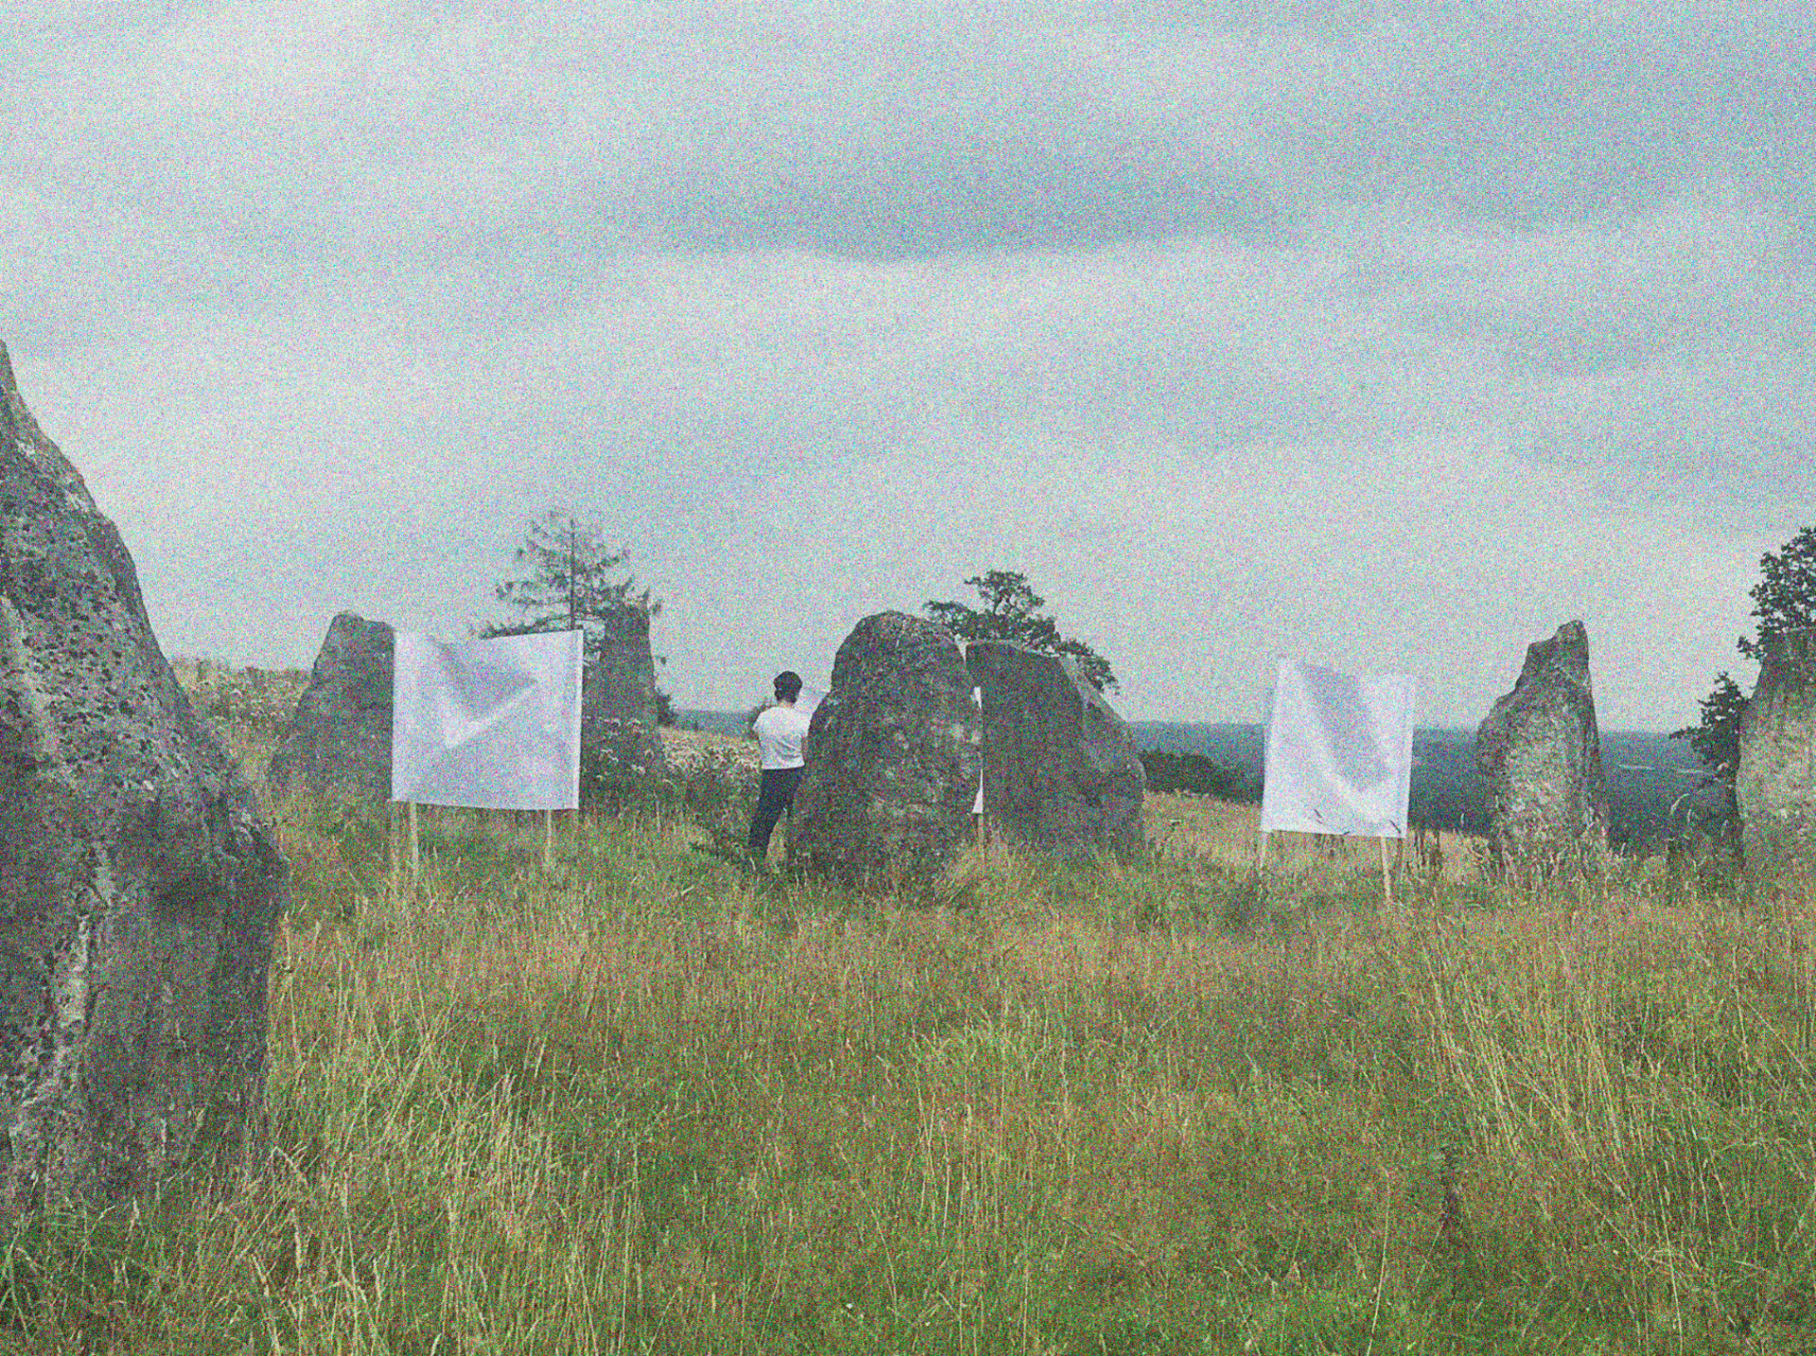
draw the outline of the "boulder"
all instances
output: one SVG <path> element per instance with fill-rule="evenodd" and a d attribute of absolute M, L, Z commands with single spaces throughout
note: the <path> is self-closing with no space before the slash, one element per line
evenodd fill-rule
<path fill-rule="evenodd" d="M 150 630 L 132 561 L 114 524 L 98 512 L 79 474 L 40 430 L 20 398 L 5 350 L 0 346 L 0 1125 L 0 1209 L 18 1210 L 47 1199 L 99 1203 L 136 1195 L 176 1176 L 230 1174 L 256 1163 L 263 1137 L 268 975 L 273 939 L 287 896 L 287 871 L 247 785 L 208 727 L 198 719 Z"/>
<path fill-rule="evenodd" d="M 795 800 L 789 854 L 818 872 L 848 883 L 899 882 L 932 877 L 951 859 L 967 835 L 979 777 L 980 721 L 970 678 L 956 641 L 935 623 L 897 612 L 885 612 L 862 619 L 837 651 L 829 692 L 814 712 L 807 739 L 803 780 Z"/>
<path fill-rule="evenodd" d="M 382 805 L 390 800 L 395 631 L 387 623 L 367 620 L 349 611 L 335 616 L 313 665 L 310 678 L 270 761 L 266 779 L 279 796 L 305 791 L 314 795 Z"/>
<path fill-rule="evenodd" d="M 630 722 L 653 730 L 657 724 L 655 667 L 650 639 L 651 609 L 628 602 L 587 619 L 587 667 L 583 682 L 583 711 L 585 719 Z"/>
<path fill-rule="evenodd" d="M 1816 878 L 1816 631 L 1802 630 L 1764 640 L 1760 656 L 1760 672 L 1754 692 L 1740 720 L 1735 789 L 1741 824 L 1742 853 L 1749 869 L 1765 878 Z"/>
<path fill-rule="evenodd" d="M 1608 795 L 1593 699 L 1586 628 L 1578 620 L 1561 626 L 1551 639 L 1531 644 L 1514 690 L 1497 700 L 1478 730 L 1475 747 L 1477 766 L 1488 783 L 1489 818 L 1487 829 L 1488 866 L 1493 873 L 1525 883 L 1604 867 L 1607 855 Z"/>
<path fill-rule="evenodd" d="M 630 601 L 588 621 L 587 660 L 582 687 L 582 747 L 588 779 L 608 784 L 616 780 L 636 780 L 668 770 L 665 751 L 657 731 L 655 667 L 650 640 L 651 609 Z"/>
<path fill-rule="evenodd" d="M 966 650 L 967 669 L 982 695 L 984 808 L 989 823 L 1009 840 L 1027 847 L 1073 856 L 1101 850 L 1126 852 L 1142 846 L 1141 808 L 1146 782 L 1142 763 L 1128 727 L 1093 686 L 1080 675 L 1074 658 L 1036 652 L 1010 642 L 973 642 Z"/>

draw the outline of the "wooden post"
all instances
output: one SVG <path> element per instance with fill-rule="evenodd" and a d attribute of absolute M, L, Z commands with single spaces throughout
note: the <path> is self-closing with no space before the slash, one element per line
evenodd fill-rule
<path fill-rule="evenodd" d="M 1393 905 L 1392 883 L 1389 850 L 1389 839 L 1385 836 L 1379 839 L 1385 905 L 1391 909 Z"/>
<path fill-rule="evenodd" d="M 420 848 L 417 804 L 412 800 L 408 805 L 408 822 L 411 880 L 413 888 L 418 884 L 420 870 Z"/>
<path fill-rule="evenodd" d="M 554 813 L 552 809 L 545 809 L 545 829 L 543 859 L 543 869 L 545 873 L 552 870 L 554 839 Z"/>

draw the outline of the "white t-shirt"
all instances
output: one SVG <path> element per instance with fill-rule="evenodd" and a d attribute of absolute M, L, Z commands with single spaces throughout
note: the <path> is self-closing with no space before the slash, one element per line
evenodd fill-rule
<path fill-rule="evenodd" d="M 774 770 L 804 766 L 802 746 L 810 724 L 809 717 L 790 707 L 776 706 L 765 710 L 756 719 L 752 727 L 758 738 L 762 769 Z"/>

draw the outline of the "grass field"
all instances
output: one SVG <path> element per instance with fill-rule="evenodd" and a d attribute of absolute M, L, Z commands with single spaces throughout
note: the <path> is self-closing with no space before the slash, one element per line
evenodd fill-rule
<path fill-rule="evenodd" d="M 1807 899 L 1740 897 L 1714 866 L 1623 861 L 1609 881 L 1535 898 L 1500 893 L 1472 873 L 1467 842 L 1402 865 L 1386 907 L 1375 855 L 1299 842 L 1255 879 L 1252 809 L 1153 797 L 1146 858 L 1063 866 L 981 848 L 922 896 L 865 898 L 736 867 L 677 795 L 624 817 L 565 827 L 545 872 L 540 823 L 459 811 L 425 815 L 423 879 L 399 878 L 384 822 L 293 804 L 279 814 L 297 897 L 281 938 L 272 994 L 270 1171 L 228 1200 L 156 1202 L 95 1217 L 52 1211 L 15 1227 L 0 1258 L 0 1350 L 159 1353 L 1055 1353 L 1631 1353 L 1816 1351 L 1811 1205 L 1816 1202 L 1816 1023 Z"/>

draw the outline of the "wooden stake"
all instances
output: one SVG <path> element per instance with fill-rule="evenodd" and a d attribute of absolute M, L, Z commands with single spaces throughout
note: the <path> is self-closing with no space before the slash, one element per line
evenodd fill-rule
<path fill-rule="evenodd" d="M 1259 832 L 1258 839 L 1258 847 L 1256 863 L 1256 870 L 1258 874 L 1264 871 L 1267 859 L 1269 842 L 1269 833 L 1264 830 Z"/>
<path fill-rule="evenodd" d="M 552 870 L 554 839 L 554 813 L 552 809 L 545 809 L 545 831 L 543 861 L 543 868 L 545 872 Z"/>
<path fill-rule="evenodd" d="M 411 874 L 411 882 L 413 887 L 418 883 L 420 871 L 420 848 L 417 804 L 413 801 L 408 803 L 408 824 Z"/>
<path fill-rule="evenodd" d="M 1386 836 L 1379 839 L 1385 904 L 1389 909 L 1393 907 L 1392 883 L 1389 850 L 1389 840 Z"/>

